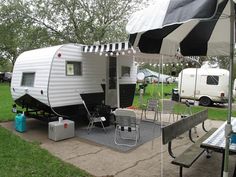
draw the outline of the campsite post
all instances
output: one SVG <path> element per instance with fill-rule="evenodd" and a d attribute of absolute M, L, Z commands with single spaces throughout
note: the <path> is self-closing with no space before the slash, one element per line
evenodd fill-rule
<path fill-rule="evenodd" d="M 227 123 L 225 127 L 225 151 L 224 168 L 223 177 L 228 177 L 228 176 L 229 168 L 228 170 L 229 164 L 229 153 L 230 139 L 230 135 L 232 132 L 231 118 L 232 112 L 232 85 L 233 67 L 234 54 L 235 38 L 235 33 L 234 35 L 235 29 L 235 15 L 234 4 L 233 0 L 230 0 L 230 56 L 229 60 L 230 60 L 229 66 L 230 66 L 229 70 L 230 74 L 229 81 L 229 87 L 228 98 L 229 96 L 228 103 L 228 110 Z"/>

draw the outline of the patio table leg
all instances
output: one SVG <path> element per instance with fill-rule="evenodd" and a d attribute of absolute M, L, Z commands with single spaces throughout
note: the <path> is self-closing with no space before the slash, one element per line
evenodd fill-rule
<path fill-rule="evenodd" d="M 183 175 L 182 176 L 183 171 L 183 167 L 181 165 L 180 167 L 179 176 L 182 177 Z"/>
<path fill-rule="evenodd" d="M 224 165 L 225 154 L 224 150 L 222 154 L 222 158 L 221 171 L 221 177 L 223 177 Z"/>

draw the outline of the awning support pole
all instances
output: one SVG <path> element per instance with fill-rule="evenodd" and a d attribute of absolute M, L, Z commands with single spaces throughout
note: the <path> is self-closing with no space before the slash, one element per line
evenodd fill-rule
<path fill-rule="evenodd" d="M 231 118 L 232 114 L 232 86 L 233 68 L 234 53 L 235 39 L 235 15 L 234 4 L 233 0 L 230 0 L 230 55 L 229 68 L 229 79 L 228 98 L 228 112 L 227 123 L 225 127 L 225 151 L 224 164 L 224 168 L 223 177 L 228 177 L 228 176 L 229 168 L 228 170 L 229 164 L 229 152 L 230 140 L 230 136 L 232 132 Z"/>

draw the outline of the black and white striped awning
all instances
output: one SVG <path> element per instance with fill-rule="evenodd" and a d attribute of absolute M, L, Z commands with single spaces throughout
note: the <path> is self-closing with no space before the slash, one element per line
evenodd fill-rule
<path fill-rule="evenodd" d="M 111 43 L 107 44 L 93 45 L 87 45 L 83 46 L 83 52 L 87 53 L 88 52 L 99 52 L 97 53 L 106 52 L 111 52 L 126 51 L 133 48 L 132 47 L 129 43 L 130 42 L 120 42 L 118 43 Z"/>
<path fill-rule="evenodd" d="M 159 55 L 153 54 L 141 53 L 136 47 L 136 50 L 133 48 L 129 42 L 120 42 L 118 43 L 113 43 L 97 45 L 84 45 L 83 48 L 83 52 L 86 53 L 100 53 L 101 56 L 102 54 L 102 53 L 108 56 L 107 52 L 110 55 L 116 54 L 118 57 L 121 53 L 121 55 L 132 54 L 136 62 L 143 62 L 152 64 L 159 63 L 167 63 L 184 61 L 184 58 L 175 57 L 177 56 L 175 55 Z"/>
<path fill-rule="evenodd" d="M 132 15 L 126 27 L 127 32 L 131 35 L 129 40 L 132 45 L 139 48 L 141 52 L 148 53 L 154 53 L 174 55 L 179 48 L 181 53 L 183 56 L 201 56 L 210 55 L 212 56 L 229 55 L 230 51 L 230 43 L 229 45 L 230 37 L 230 0 L 158 0 L 154 4 L 147 8 Z"/>

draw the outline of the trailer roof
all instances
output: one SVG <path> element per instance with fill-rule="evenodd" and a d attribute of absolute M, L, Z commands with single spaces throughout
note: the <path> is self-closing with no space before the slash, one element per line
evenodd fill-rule
<path fill-rule="evenodd" d="M 229 75 L 229 71 L 225 69 L 215 68 L 197 68 L 197 71 L 199 75 Z M 196 68 L 187 68 L 183 70 L 184 74 L 195 74 L 196 72 Z"/>
<path fill-rule="evenodd" d="M 64 45 L 58 45 L 56 46 L 48 47 L 36 49 L 23 52 L 24 53 L 20 54 L 19 58 L 25 58 L 25 59 L 29 58 L 31 59 L 35 57 L 42 56 L 53 57 L 58 49 L 62 47 Z"/>

